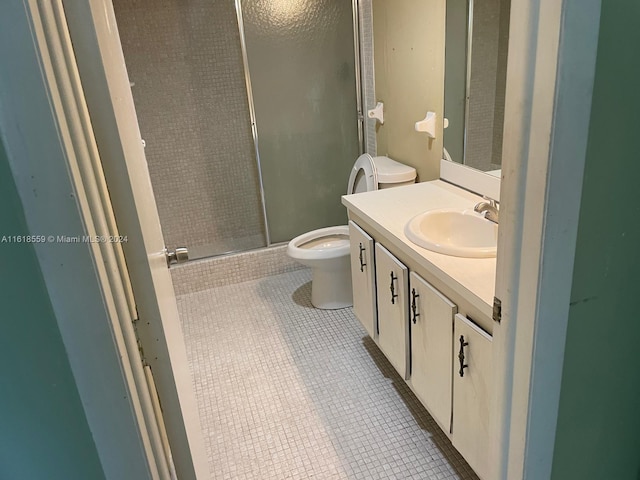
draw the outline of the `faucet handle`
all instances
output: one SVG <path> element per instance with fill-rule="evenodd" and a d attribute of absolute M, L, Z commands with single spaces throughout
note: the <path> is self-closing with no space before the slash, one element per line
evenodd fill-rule
<path fill-rule="evenodd" d="M 487 196 L 483 195 L 482 194 L 482 198 L 487 201 L 488 201 L 490 206 L 496 208 L 498 207 L 498 202 L 495 200 Z"/>

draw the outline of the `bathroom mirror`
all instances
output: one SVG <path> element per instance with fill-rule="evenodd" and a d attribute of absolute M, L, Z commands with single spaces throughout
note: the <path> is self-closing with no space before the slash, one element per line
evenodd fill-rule
<path fill-rule="evenodd" d="M 510 0 L 446 0 L 445 87 L 444 115 L 449 124 L 444 131 L 444 158 L 500 177 L 504 115 L 504 107 L 510 8 Z"/>

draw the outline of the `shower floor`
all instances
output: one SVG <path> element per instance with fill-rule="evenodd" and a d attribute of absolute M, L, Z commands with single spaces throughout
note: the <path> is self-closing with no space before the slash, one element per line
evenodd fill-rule
<path fill-rule="evenodd" d="M 478 479 L 363 329 L 350 309 L 323 311 L 312 308 L 310 301 L 310 270 L 305 269 L 227 286 L 221 286 L 177 297 L 197 399 L 212 479 Z"/>

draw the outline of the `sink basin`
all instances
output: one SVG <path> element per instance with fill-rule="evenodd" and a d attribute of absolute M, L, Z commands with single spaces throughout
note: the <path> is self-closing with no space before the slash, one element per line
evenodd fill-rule
<path fill-rule="evenodd" d="M 437 209 L 424 212 L 411 219 L 405 226 L 405 234 L 410 241 L 419 246 L 439 253 L 461 257 L 480 258 L 495 257 L 497 250 L 497 241 L 498 225 L 486 219 L 481 215 L 470 209 L 466 210 L 456 209 Z"/>

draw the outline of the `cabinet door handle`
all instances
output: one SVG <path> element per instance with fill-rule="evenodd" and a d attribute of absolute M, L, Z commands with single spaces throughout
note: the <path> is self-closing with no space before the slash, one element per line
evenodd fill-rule
<path fill-rule="evenodd" d="M 417 317 L 421 315 L 417 312 L 417 308 L 416 299 L 420 296 L 416 291 L 414 287 L 412 290 L 412 299 L 411 308 L 413 316 L 412 320 L 415 325 L 417 321 Z"/>
<path fill-rule="evenodd" d="M 395 290 L 394 281 L 397 280 L 397 276 L 395 276 L 393 271 L 391 271 L 390 276 L 390 281 L 391 303 L 395 305 L 395 298 L 399 297 L 397 296 L 399 295 L 395 293 Z"/>
<path fill-rule="evenodd" d="M 364 266 L 368 265 L 364 262 L 363 256 L 363 252 L 365 251 L 365 246 L 364 248 L 361 242 L 359 245 L 359 253 L 360 269 L 362 273 L 364 270 Z"/>
<path fill-rule="evenodd" d="M 463 362 L 465 362 L 465 358 L 464 347 L 469 346 L 468 342 L 465 342 L 464 337 L 462 334 L 459 339 L 460 347 L 458 356 L 459 362 L 460 367 L 459 372 L 460 377 L 464 377 L 464 369 L 469 367 L 468 366 L 468 365 Z"/>

